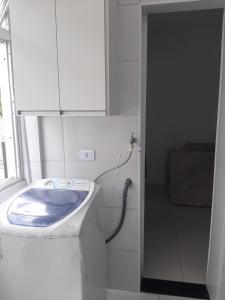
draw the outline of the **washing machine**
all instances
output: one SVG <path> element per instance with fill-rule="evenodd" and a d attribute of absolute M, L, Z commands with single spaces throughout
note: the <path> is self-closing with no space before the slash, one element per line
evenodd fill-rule
<path fill-rule="evenodd" d="M 28 186 L 3 203 L 0 208 L 0 300 L 106 300 L 106 258 L 104 234 L 104 227 L 103 196 L 102 189 L 92 181 L 75 179 L 71 180 L 51 179 L 45 179 Z"/>

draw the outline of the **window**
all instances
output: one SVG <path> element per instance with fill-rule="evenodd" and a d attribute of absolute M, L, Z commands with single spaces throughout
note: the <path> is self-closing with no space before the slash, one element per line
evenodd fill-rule
<path fill-rule="evenodd" d="M 15 112 L 15 108 L 13 86 L 12 66 L 11 53 L 10 30 L 9 16 L 8 7 L 8 3 L 4 0 L 0 0 L 0 190 L 7 186 L 12 184 L 16 181 L 21 177 L 21 170 L 19 160 L 19 153 L 17 129 L 17 120 Z"/>
<path fill-rule="evenodd" d="M 7 10 L 6 13 L 3 18 L 2 20 L 1 27 L 5 30 L 9 31 L 9 14 Z"/>
<path fill-rule="evenodd" d="M 6 0 L 0 0 L 0 27 L 6 30 L 9 30 L 9 18 L 8 1 Z"/>

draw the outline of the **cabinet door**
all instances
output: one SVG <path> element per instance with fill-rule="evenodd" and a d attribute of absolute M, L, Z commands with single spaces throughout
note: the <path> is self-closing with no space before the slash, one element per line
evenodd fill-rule
<path fill-rule="evenodd" d="M 58 79 L 56 33 L 55 10 L 55 0 L 10 0 L 10 10 L 11 24 L 12 40 L 13 58 L 14 74 L 16 101 L 16 107 L 18 112 L 46 111 L 59 111 L 59 98 Z"/>
<path fill-rule="evenodd" d="M 106 82 L 105 59 L 105 5 L 104 0 L 56 0 L 57 37 L 58 45 L 59 74 L 60 90 L 60 103 L 62 111 L 99 112 L 106 110 Z"/>

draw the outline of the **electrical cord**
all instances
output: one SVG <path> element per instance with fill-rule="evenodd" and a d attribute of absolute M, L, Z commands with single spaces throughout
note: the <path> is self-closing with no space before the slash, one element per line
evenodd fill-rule
<path fill-rule="evenodd" d="M 131 179 L 127 178 L 129 179 L 126 179 L 123 191 L 123 199 L 122 210 L 120 220 L 116 228 L 112 234 L 106 239 L 105 243 L 108 244 L 110 242 L 117 236 L 121 229 L 124 223 L 125 218 L 126 214 L 127 200 L 127 196 L 128 190 L 129 188 L 132 183 Z"/>

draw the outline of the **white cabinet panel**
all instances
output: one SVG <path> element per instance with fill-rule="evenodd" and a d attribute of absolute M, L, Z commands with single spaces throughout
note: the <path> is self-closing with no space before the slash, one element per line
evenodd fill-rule
<path fill-rule="evenodd" d="M 55 19 L 55 0 L 10 0 L 11 27 L 12 35 L 13 58 L 14 66 L 14 74 L 17 111 L 59 111 L 59 106 L 58 73 L 57 66 L 56 28 Z"/>
<path fill-rule="evenodd" d="M 91 112 L 98 111 L 106 111 L 106 75 L 105 52 L 105 0 L 56 0 L 57 37 L 58 45 L 59 74 L 60 88 L 60 96 L 61 110 L 65 112 L 68 111 L 87 111 Z"/>

